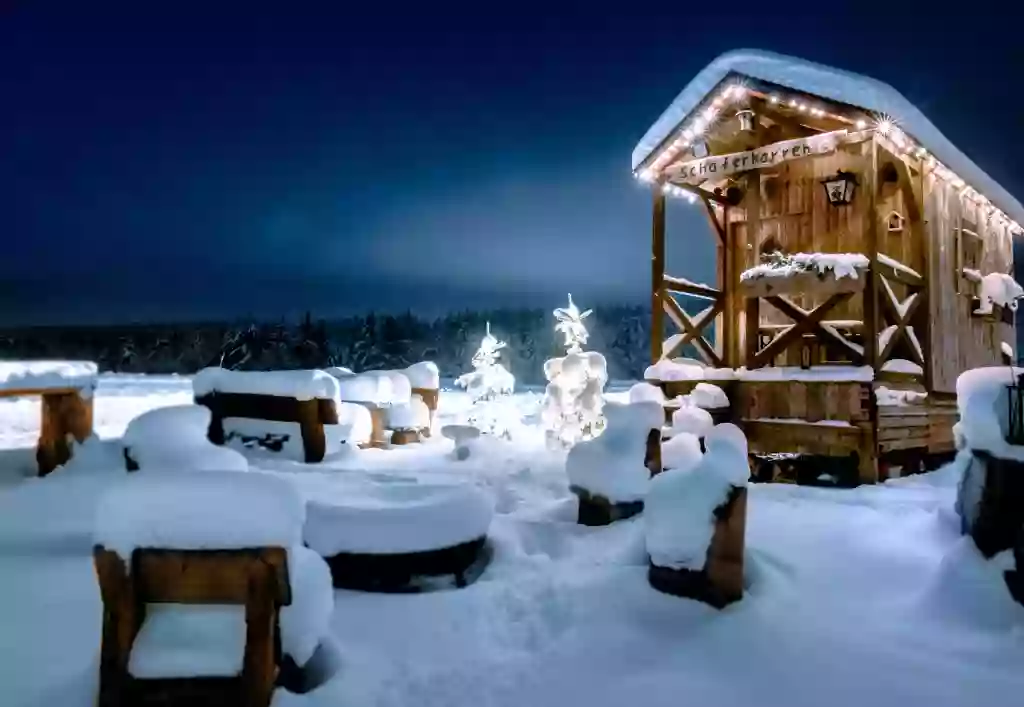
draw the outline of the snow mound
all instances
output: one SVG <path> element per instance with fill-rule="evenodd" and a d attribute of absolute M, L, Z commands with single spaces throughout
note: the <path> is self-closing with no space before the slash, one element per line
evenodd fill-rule
<path fill-rule="evenodd" d="M 31 389 L 63 389 L 70 388 L 90 392 L 96 387 L 98 379 L 97 365 L 93 362 L 75 361 L 55 361 L 0 362 L 0 390 Z"/>
<path fill-rule="evenodd" d="M 954 427 L 955 434 L 961 437 L 968 447 L 989 452 L 1000 457 L 1024 461 L 1024 447 L 1007 444 L 1005 439 L 1008 429 L 1008 387 L 1024 372 L 1024 368 L 1008 367 L 984 367 L 966 371 L 959 376 L 957 382 L 957 401 L 960 420 Z"/>
<path fill-rule="evenodd" d="M 714 511 L 725 502 L 734 488 L 744 486 L 749 476 L 746 439 L 737 426 L 727 423 L 715 427 L 706 437 L 707 453 L 688 469 L 668 469 L 652 479 L 645 503 L 644 524 L 647 551 L 654 565 L 675 569 L 703 570 L 713 536 L 715 523 Z"/>
<path fill-rule="evenodd" d="M 348 487 L 332 497 L 319 496 L 309 501 L 307 510 L 308 516 L 304 533 L 306 545 L 325 558 L 340 553 L 396 554 L 427 551 L 448 548 L 486 536 L 493 514 L 491 498 L 471 484 L 367 483 L 361 487 Z"/>
<path fill-rule="evenodd" d="M 923 375 L 923 368 L 918 364 L 912 361 L 904 359 L 890 359 L 882 365 L 881 370 L 885 372 L 902 373 L 916 375 Z"/>
<path fill-rule="evenodd" d="M 341 400 L 351 402 L 369 403 L 382 406 L 408 402 L 411 397 L 411 386 L 409 378 L 404 374 L 398 371 L 373 370 L 355 374 L 341 375 L 336 379 Z"/>
<path fill-rule="evenodd" d="M 293 398 L 299 400 L 325 399 L 337 400 L 339 395 L 337 380 L 325 371 L 317 370 L 239 371 L 211 367 L 199 371 L 193 379 L 193 393 L 197 397 L 217 392 L 226 393 L 267 395 Z"/>
<path fill-rule="evenodd" d="M 234 450 L 215 445 L 208 440 L 207 433 L 211 418 L 210 409 L 200 405 L 180 405 L 157 408 L 143 413 L 130 421 L 121 442 L 129 455 L 138 465 L 140 470 L 185 471 L 248 471 L 249 466 L 246 458 Z"/>
<path fill-rule="evenodd" d="M 145 618 L 133 643 L 129 659 L 128 671 L 134 677 L 144 679 L 195 677 L 230 677 L 238 675 L 242 669 L 246 636 L 245 605 L 199 605 L 151 604 L 146 607 Z"/>
<path fill-rule="evenodd" d="M 712 384 L 702 382 L 697 384 L 688 396 L 693 405 L 702 408 L 716 409 L 729 407 L 729 401 L 728 397 L 720 387 Z"/>
<path fill-rule="evenodd" d="M 683 405 L 673 412 L 670 433 L 673 437 L 680 434 L 688 434 L 697 437 L 705 437 L 715 425 L 710 414 L 702 408 L 691 405 Z"/>
<path fill-rule="evenodd" d="M 410 382 L 412 388 L 426 389 L 431 390 L 438 390 L 440 386 L 440 380 L 439 371 L 437 365 L 430 361 L 423 361 L 408 366 L 403 372 Z"/>
<path fill-rule="evenodd" d="M 920 403 L 927 398 L 927 393 L 913 390 L 891 389 L 886 386 L 880 386 L 875 389 L 876 402 L 880 406 L 905 406 Z"/>
<path fill-rule="evenodd" d="M 1004 571 L 1015 567 L 1012 553 L 1008 549 L 987 561 L 968 535 L 959 539 L 945 555 L 923 595 L 921 608 L 944 620 L 966 624 L 975 630 L 982 629 L 1004 631 L 1014 626 L 1019 631 L 1024 629 L 1024 607 L 1015 603 L 1005 584 Z"/>
<path fill-rule="evenodd" d="M 623 404 L 610 402 L 605 405 L 606 427 L 603 433 L 595 439 L 581 441 L 569 451 L 566 461 L 566 470 L 571 485 L 584 489 L 593 494 L 604 496 L 613 502 L 632 502 L 643 498 L 650 482 L 650 472 L 644 464 L 648 436 L 651 430 L 660 430 L 664 421 L 664 412 L 661 404 L 650 402 Z"/>
<path fill-rule="evenodd" d="M 302 500 L 291 483 L 282 478 L 261 474 L 241 474 L 230 472 L 207 471 L 202 473 L 188 472 L 171 475 L 130 474 L 110 487 L 97 504 L 94 523 L 94 542 L 128 560 L 135 548 L 208 549 L 233 549 L 257 547 L 290 547 L 300 544 L 305 513 Z"/>
<path fill-rule="evenodd" d="M 783 256 L 779 262 L 762 263 L 742 272 L 740 277 L 742 281 L 764 278 L 784 278 L 808 272 L 816 273 L 820 277 L 830 275 L 836 279 L 848 278 L 857 279 L 860 272 L 868 267 L 871 262 L 865 255 L 857 253 L 795 253 L 797 254 Z"/>
<path fill-rule="evenodd" d="M 430 410 L 420 396 L 413 396 L 409 402 L 394 405 L 387 409 L 386 418 L 386 425 L 388 429 L 397 430 L 418 430 L 430 428 Z"/>
<path fill-rule="evenodd" d="M 651 402 L 662 404 L 666 403 L 664 394 L 660 388 L 647 382 L 641 382 L 632 386 L 628 392 L 628 403 Z"/>
<path fill-rule="evenodd" d="M 651 381 L 667 382 L 699 380 L 730 380 L 735 378 L 735 372 L 728 368 L 711 368 L 691 359 L 662 359 L 645 369 L 644 380 Z"/>
<path fill-rule="evenodd" d="M 699 463 L 703 456 L 698 437 L 689 433 L 681 433 L 673 436 L 668 440 L 662 443 L 661 453 L 662 467 L 668 469 L 686 471 Z"/>
<path fill-rule="evenodd" d="M 755 369 L 747 369 L 743 367 L 736 371 L 737 378 L 746 381 L 850 381 L 869 382 L 874 379 L 874 369 L 870 366 L 824 365 L 817 365 L 808 369 L 792 366 L 766 367 Z"/>
<path fill-rule="evenodd" d="M 281 607 L 279 620 L 282 653 L 291 656 L 297 665 L 301 667 L 307 663 L 330 628 L 329 624 L 334 608 L 334 591 L 330 569 L 322 557 L 312 550 L 301 545 L 290 548 L 288 556 L 288 571 L 292 601 L 290 605 Z"/>
<path fill-rule="evenodd" d="M 979 296 L 980 302 L 979 307 L 975 310 L 975 314 L 990 314 L 993 310 L 993 306 L 1006 307 L 1016 312 L 1019 298 L 1024 297 L 1024 290 L 1011 275 L 1000 273 L 988 273 L 982 277 L 979 286 Z"/>

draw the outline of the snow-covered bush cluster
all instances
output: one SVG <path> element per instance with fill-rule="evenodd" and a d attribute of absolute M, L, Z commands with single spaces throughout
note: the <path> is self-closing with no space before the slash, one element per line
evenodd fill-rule
<path fill-rule="evenodd" d="M 996 456 L 1024 461 L 1024 447 L 1009 444 L 1006 440 L 1009 424 L 1009 386 L 1016 383 L 1024 368 L 1010 367 L 985 367 L 966 371 L 959 376 L 957 382 L 957 402 L 960 421 L 954 425 L 954 435 L 961 446 L 987 451 Z"/>
<path fill-rule="evenodd" d="M 830 275 L 837 279 L 848 277 L 857 280 L 860 271 L 866 269 L 870 264 L 867 257 L 858 253 L 797 253 L 792 255 L 776 252 L 762 255 L 764 262 L 741 273 L 741 281 L 769 277 L 787 277 L 808 272 L 816 273 L 821 278 Z"/>
<path fill-rule="evenodd" d="M 679 435 L 680 447 L 685 444 L 689 453 L 678 458 L 679 465 L 660 474 L 652 480 L 645 501 L 644 518 L 647 550 L 653 564 L 665 568 L 703 570 L 714 532 L 716 509 L 725 504 L 734 489 L 744 487 L 749 477 L 746 437 L 734 424 L 726 423 L 714 427 L 705 437 L 706 454 L 692 454 L 697 442 L 691 434 Z"/>
<path fill-rule="evenodd" d="M 555 330 L 564 334 L 565 356 L 550 359 L 544 363 L 544 371 L 547 382 L 541 417 L 545 425 L 548 444 L 552 447 L 570 448 L 579 441 L 592 439 L 601 434 L 605 424 L 603 412 L 604 402 L 603 391 L 608 378 L 606 360 L 600 353 L 582 351 L 589 335 L 582 321 L 591 314 L 591 310 L 580 312 L 569 295 L 569 307 L 553 310 L 557 322 Z"/>

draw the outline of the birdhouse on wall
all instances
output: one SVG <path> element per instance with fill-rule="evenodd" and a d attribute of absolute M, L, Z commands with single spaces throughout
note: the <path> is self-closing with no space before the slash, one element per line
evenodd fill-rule
<path fill-rule="evenodd" d="M 737 111 L 736 116 L 738 118 L 740 131 L 745 132 L 753 132 L 754 128 L 754 114 L 753 110 L 747 109 Z"/>
<path fill-rule="evenodd" d="M 905 219 L 903 215 L 896 211 L 891 211 L 887 218 L 887 230 L 891 233 L 896 233 L 904 231 Z"/>

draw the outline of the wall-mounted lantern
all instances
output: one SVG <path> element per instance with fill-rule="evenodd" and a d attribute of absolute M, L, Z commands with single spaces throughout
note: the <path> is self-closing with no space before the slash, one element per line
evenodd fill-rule
<path fill-rule="evenodd" d="M 855 189 L 858 183 L 855 175 L 851 173 L 840 170 L 834 175 L 822 180 L 829 202 L 834 206 L 848 205 L 852 202 Z"/>
<path fill-rule="evenodd" d="M 736 116 L 739 120 L 740 126 L 740 130 L 744 132 L 752 132 L 754 129 L 754 111 L 749 109 L 737 111 Z"/>

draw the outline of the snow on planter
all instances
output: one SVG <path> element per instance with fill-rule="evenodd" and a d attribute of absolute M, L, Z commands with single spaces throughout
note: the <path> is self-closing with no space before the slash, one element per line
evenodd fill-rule
<path fill-rule="evenodd" d="M 312 550 L 301 545 L 290 548 L 288 558 L 288 569 L 292 603 L 280 609 L 279 621 L 282 653 L 290 656 L 298 666 L 305 666 L 330 628 L 329 624 L 334 608 L 334 590 L 329 567 L 321 556 Z"/>
<path fill-rule="evenodd" d="M 701 461 L 702 455 L 700 441 L 697 436 L 689 433 L 680 433 L 672 436 L 669 440 L 662 442 L 661 449 L 661 457 L 663 470 L 688 470 Z"/>
<path fill-rule="evenodd" d="M 870 366 L 820 365 L 805 369 L 792 366 L 766 367 L 749 370 L 744 367 L 736 370 L 736 377 L 743 381 L 854 381 L 869 382 L 874 379 L 874 369 Z"/>
<path fill-rule="evenodd" d="M 1006 307 L 1015 312 L 1019 298 L 1024 297 L 1024 289 L 1010 275 L 1003 273 L 989 273 L 981 277 L 979 287 L 979 296 L 980 302 L 978 308 L 974 310 L 974 314 L 992 314 L 993 306 Z"/>
<path fill-rule="evenodd" d="M 153 409 L 136 417 L 129 422 L 122 440 L 129 466 L 146 471 L 156 470 L 167 471 L 247 471 L 249 467 L 246 458 L 237 451 L 212 444 L 207 437 L 211 416 L 210 409 L 199 405 L 180 405 Z"/>
<path fill-rule="evenodd" d="M 644 525 L 647 550 L 650 557 L 649 583 L 660 591 L 700 600 L 720 608 L 743 597 L 743 561 L 746 506 L 746 483 L 749 476 L 746 439 L 737 426 L 727 423 L 715 427 L 706 439 L 707 453 L 688 469 L 667 470 L 653 479 L 646 500 Z"/>
<path fill-rule="evenodd" d="M 1008 444 L 1005 438 L 1008 431 L 1008 386 L 1015 383 L 1018 376 L 1024 372 L 1024 368 L 1010 367 L 984 367 L 966 371 L 959 376 L 956 384 L 958 409 L 960 420 L 954 427 L 971 449 L 986 451 L 998 457 L 1024 462 L 1024 447 Z"/>
<path fill-rule="evenodd" d="M 415 395 L 409 402 L 393 405 L 387 410 L 386 417 L 387 428 L 394 430 L 420 430 L 430 426 L 430 412 L 425 402 Z"/>
<path fill-rule="evenodd" d="M 877 387 L 875 390 L 876 401 L 878 406 L 905 406 L 922 403 L 929 395 L 925 392 L 911 390 L 893 389 L 883 385 Z"/>
<path fill-rule="evenodd" d="M 346 487 L 334 497 L 317 496 L 309 502 L 304 542 L 327 560 L 335 587 L 386 591 L 417 585 L 422 577 L 453 575 L 457 586 L 465 586 L 469 568 L 486 564 L 485 542 L 493 513 L 493 501 L 481 489 L 469 484 L 424 484 L 396 481 L 385 483 L 369 482 L 362 486 Z"/>
<path fill-rule="evenodd" d="M 639 511 L 650 482 L 651 472 L 645 464 L 648 439 L 653 429 L 659 436 L 664 419 L 662 405 L 652 402 L 625 404 L 609 402 L 605 407 L 607 422 L 604 432 L 597 438 L 579 442 L 569 451 L 566 461 L 566 469 L 571 487 L 581 496 L 581 517 L 584 512 L 584 505 L 589 499 L 608 504 L 638 504 L 633 513 Z"/>
<path fill-rule="evenodd" d="M 264 474 L 240 474 L 233 472 L 208 471 L 176 474 L 130 474 L 110 487 L 97 504 L 94 526 L 94 543 L 116 552 L 127 562 L 135 548 L 210 549 L 234 549 L 260 547 L 290 547 L 301 544 L 305 510 L 302 499 L 287 480 Z"/>
<path fill-rule="evenodd" d="M 21 389 L 43 390 L 52 389 L 75 389 L 88 393 L 95 389 L 98 379 L 97 365 L 93 362 L 77 361 L 52 361 L 0 362 L 0 392 Z"/>
<path fill-rule="evenodd" d="M 846 278 L 857 279 L 862 271 L 871 263 L 865 255 L 857 253 L 797 253 L 792 255 L 780 255 L 770 262 L 762 263 L 742 272 L 740 277 L 742 281 L 764 278 L 779 278 L 790 277 L 804 273 L 814 273 L 823 278 L 829 276 L 838 279 Z"/>
<path fill-rule="evenodd" d="M 326 371 L 316 370 L 252 371 L 237 371 L 211 367 L 200 370 L 193 379 L 193 391 L 195 396 L 200 397 L 214 392 L 227 393 L 265 395 L 293 398 L 302 401 L 317 399 L 338 400 L 339 390 L 337 380 Z"/>

